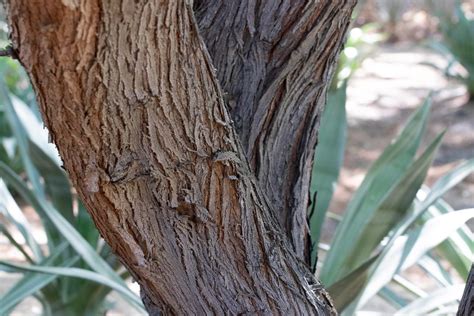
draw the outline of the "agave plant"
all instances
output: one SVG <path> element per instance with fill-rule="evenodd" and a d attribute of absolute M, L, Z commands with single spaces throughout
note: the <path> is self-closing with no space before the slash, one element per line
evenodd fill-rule
<path fill-rule="evenodd" d="M 404 314 L 424 314 L 457 308 L 457 300 L 461 297 L 464 284 L 456 284 L 451 275 L 439 262 L 440 258 L 448 261 L 462 279 L 466 279 L 473 259 L 472 251 L 474 244 L 472 234 L 464 223 L 474 217 L 474 209 L 459 210 L 455 211 L 440 197 L 474 170 L 474 159 L 463 163 L 439 179 L 431 189 L 422 186 L 436 151 L 442 140 L 443 132 L 435 138 L 420 156 L 415 158 L 425 129 L 431 101 L 427 99 L 422 107 L 413 114 L 401 132 L 369 169 L 362 183 L 347 206 L 343 217 L 331 216 L 340 220 L 330 245 L 313 243 L 312 260 L 316 265 L 318 254 L 325 258 L 318 263 L 320 278 L 332 296 L 338 309 L 344 315 L 350 315 L 359 310 L 377 294 Z M 317 197 L 308 218 L 313 240 L 319 241 L 323 222 L 328 215 L 327 209 L 332 196 L 331 184 L 336 183 L 343 158 L 346 127 L 339 124 L 341 117 L 345 116 L 344 106 L 326 108 L 332 111 L 323 115 L 320 136 L 313 173 L 311 190 Z M 419 266 L 440 285 L 439 291 L 430 295 L 402 276 L 403 271 L 415 265 Z M 394 285 L 400 286 L 414 298 L 410 301 L 403 298 L 394 289 Z M 341 89 L 338 101 L 343 103 L 345 94 Z"/>
<path fill-rule="evenodd" d="M 383 40 L 386 36 L 377 32 L 378 24 L 370 23 L 359 27 L 354 27 L 350 31 L 344 47 L 339 57 L 336 70 L 331 83 L 326 104 L 321 122 L 320 131 L 321 136 L 316 151 L 315 165 L 313 169 L 312 196 L 314 201 L 316 192 L 318 204 L 312 203 L 309 216 L 312 240 L 314 244 L 318 245 L 321 230 L 326 212 L 322 211 L 328 208 L 343 160 L 347 130 L 347 120 L 345 107 L 347 83 L 363 62 L 372 52 L 375 44 Z M 313 262 L 313 270 L 316 262 L 317 247 L 313 247 L 311 254 L 311 262 Z M 362 7 L 360 2 L 358 8 Z"/>
<path fill-rule="evenodd" d="M 112 306 L 105 300 L 110 291 L 116 291 L 122 298 L 136 309 L 137 313 L 145 314 L 140 298 L 128 288 L 125 282 L 129 275 L 100 237 L 88 214 L 75 194 L 64 171 L 61 167 L 60 160 L 54 146 L 48 143 L 47 136 L 35 112 L 20 99 L 8 91 L 3 81 L 0 86 L 0 234 L 4 235 L 23 257 L 23 263 L 8 262 L 0 258 L 0 271 L 22 273 L 20 280 L 0 298 L 0 315 L 9 314 L 21 301 L 30 296 L 37 298 L 41 304 L 45 315 L 96 315 L 103 314 Z M 33 208 L 41 220 L 41 228 L 46 233 L 47 239 L 46 245 L 39 242 L 22 210 L 26 206 Z"/>
<path fill-rule="evenodd" d="M 454 74 L 453 76 L 461 80 L 466 86 L 471 99 L 474 99 L 474 19 L 468 16 L 462 9 L 460 1 L 456 1 L 455 9 L 453 15 L 438 11 L 436 14 L 438 15 L 440 23 L 439 22 L 440 29 L 443 35 L 443 42 L 432 45 L 441 52 L 449 54 L 466 70 L 466 74 Z M 450 73 L 450 67 L 453 63 L 451 62 L 446 74 Z"/>

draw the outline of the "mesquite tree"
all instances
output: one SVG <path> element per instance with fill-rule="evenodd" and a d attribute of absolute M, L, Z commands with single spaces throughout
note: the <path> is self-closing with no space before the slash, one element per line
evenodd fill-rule
<path fill-rule="evenodd" d="M 317 136 L 318 123 L 335 62 L 343 42 L 355 0 L 95 0 L 10 0 L 7 7 L 14 51 L 31 78 L 44 119 L 72 181 L 101 234 L 141 286 L 144 301 L 150 314 L 331 314 L 335 311 L 327 295 L 307 267 L 309 245 L 306 218 L 311 168 Z"/>

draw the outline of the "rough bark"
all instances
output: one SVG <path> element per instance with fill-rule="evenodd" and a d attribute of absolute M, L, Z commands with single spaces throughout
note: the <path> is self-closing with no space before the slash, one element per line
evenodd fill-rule
<path fill-rule="evenodd" d="M 474 315 L 474 264 L 472 264 L 470 272 L 468 278 L 466 281 L 466 286 L 458 309 L 457 316 L 469 316 Z"/>
<path fill-rule="evenodd" d="M 250 164 L 280 223 L 290 239 L 298 257 L 309 260 L 308 231 L 306 218 L 309 196 L 310 174 L 316 143 L 320 114 L 325 101 L 326 90 L 331 79 L 332 71 L 346 32 L 355 0 L 321 1 L 294 0 L 272 1 L 246 0 L 242 1 L 210 0 L 195 1 L 195 10 L 200 30 L 211 56 L 226 97 L 235 126 Z"/>
<path fill-rule="evenodd" d="M 288 193 L 280 204 L 273 197 L 269 203 L 249 167 L 228 113 L 209 57 L 199 37 L 190 5 L 184 1 L 113 0 L 10 0 L 9 14 L 14 48 L 30 76 L 36 92 L 44 119 L 64 161 L 64 165 L 102 235 L 141 285 L 152 313 L 156 307 L 166 314 L 330 314 L 335 312 L 325 292 L 314 279 L 305 265 L 297 256 L 276 221 L 272 207 L 296 209 Z M 271 165 L 256 161 L 272 154 L 283 154 L 271 148 L 281 148 L 282 137 L 275 128 L 278 123 L 293 131 L 286 141 L 295 141 L 291 159 L 298 160 L 301 147 L 315 141 L 315 119 L 321 106 L 326 80 L 341 39 L 332 48 L 334 52 L 319 55 L 318 68 L 302 67 L 315 60 L 303 36 L 293 45 L 275 44 L 268 58 L 278 50 L 294 50 L 278 65 L 266 66 L 262 79 L 257 80 L 259 85 L 267 85 L 253 99 L 256 103 L 245 103 L 258 119 L 248 137 L 260 129 L 257 139 L 242 137 L 254 170 L 263 170 L 259 179 L 267 179 Z M 295 164 L 286 160 L 277 164 L 281 168 L 291 164 L 291 170 L 281 181 L 292 180 L 291 190 L 304 195 L 302 168 L 308 157 L 303 157 Z M 321 23 L 318 29 L 293 26 L 314 40 L 334 25 Z M 239 94 L 223 81 L 233 98 L 242 99 L 245 91 Z M 319 74 L 309 83 L 299 72 Z M 273 137 L 281 137 L 268 149 L 262 150 L 264 142 L 273 142 Z M 271 189 L 275 180 L 261 180 L 264 185 Z M 347 18 L 338 20 L 342 35 Z M 332 8 L 332 1 L 320 1 L 326 6 Z M 301 126 L 311 126 L 310 132 L 303 131 Z M 235 61 L 243 67 L 247 61 Z M 281 35 L 292 30 L 289 25 Z M 298 70 L 292 76 L 291 66 Z"/>

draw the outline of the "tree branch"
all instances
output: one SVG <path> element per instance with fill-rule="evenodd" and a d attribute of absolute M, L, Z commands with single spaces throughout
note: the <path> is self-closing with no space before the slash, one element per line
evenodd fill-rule
<path fill-rule="evenodd" d="M 274 1 L 246 0 L 242 1 L 202 0 L 195 2 L 195 10 L 200 30 L 211 56 L 221 84 L 226 94 L 232 118 L 250 164 L 271 204 L 282 227 L 291 240 L 293 247 L 300 258 L 309 258 L 308 228 L 306 219 L 309 196 L 310 175 L 317 138 L 320 115 L 325 102 L 327 86 L 332 76 L 334 65 L 347 30 L 355 0 L 319 1 L 294 0 Z"/>
<path fill-rule="evenodd" d="M 17 53 L 15 51 L 12 46 L 13 45 L 9 45 L 2 49 L 0 49 L 0 57 L 9 57 L 13 59 L 18 59 Z"/>

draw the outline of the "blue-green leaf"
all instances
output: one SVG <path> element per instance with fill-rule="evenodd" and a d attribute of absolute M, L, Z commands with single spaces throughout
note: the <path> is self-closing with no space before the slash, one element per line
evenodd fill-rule
<path fill-rule="evenodd" d="M 30 158 L 31 154 L 29 149 L 28 138 L 16 113 L 11 100 L 7 91 L 2 77 L 0 80 L 0 102 L 4 105 L 6 116 L 8 120 L 11 130 L 12 130 L 19 148 L 24 166 L 29 179 L 31 182 L 34 192 L 39 196 L 44 196 L 44 191 L 41 185 L 40 181 L 40 177 L 38 172 L 34 166 Z"/>
<path fill-rule="evenodd" d="M 0 298 L 0 315 L 7 315 L 9 311 L 26 298 L 41 290 L 44 287 L 54 281 L 57 277 L 57 275 L 49 275 L 34 273 L 26 273 L 9 291 Z M 56 252 L 50 256 L 44 259 L 40 263 L 40 265 L 48 265 L 53 263 L 58 257 L 62 255 L 67 246 L 65 242 L 56 248 Z M 72 257 L 62 262 L 62 265 L 67 267 L 72 265 L 80 258 L 76 257 Z M 0 271 L 17 272 L 17 271 L 8 267 L 0 265 Z"/>
<path fill-rule="evenodd" d="M 318 144 L 316 149 L 310 191 L 311 197 L 316 196 L 316 200 L 312 200 L 311 212 L 309 216 L 309 222 L 312 244 L 311 263 L 315 264 L 317 253 L 317 246 L 320 238 L 322 226 L 325 219 L 327 210 L 330 203 L 339 173 L 343 161 L 347 130 L 346 113 L 345 106 L 347 81 L 334 92 L 329 93 L 328 100 L 321 121 Z"/>
<path fill-rule="evenodd" d="M 460 300 L 462 295 L 465 284 L 457 284 L 438 290 L 427 297 L 423 297 L 416 300 L 412 302 L 408 305 L 401 309 L 397 311 L 395 315 L 399 316 L 406 315 L 425 315 L 429 312 L 450 303 L 456 303 L 456 301 Z"/>
<path fill-rule="evenodd" d="M 354 248 L 362 233 L 369 223 L 374 214 L 394 186 L 410 166 L 414 158 L 424 132 L 431 102 L 429 97 L 422 106 L 413 114 L 402 131 L 392 144 L 388 146 L 369 170 L 364 180 L 357 191 L 353 196 L 346 209 L 343 219 L 339 224 L 321 272 L 321 279 L 324 285 L 331 285 L 350 271 L 344 270 L 343 266 L 347 259 L 347 255 Z"/>
<path fill-rule="evenodd" d="M 474 209 L 467 209 L 449 213 L 430 219 L 422 226 L 412 231 L 406 236 L 401 236 L 389 247 L 384 250 L 374 266 L 367 285 L 357 305 L 362 306 L 384 286 L 389 282 L 395 274 L 406 269 L 416 263 L 419 258 L 445 240 L 468 220 L 474 217 Z"/>
<path fill-rule="evenodd" d="M 20 208 L 15 201 L 4 182 L 0 177 L 0 214 L 3 214 L 10 224 L 14 225 L 18 230 L 21 234 L 36 260 L 41 260 L 43 257 L 43 253 L 38 243 L 35 238 L 32 234 L 32 230 L 27 221 Z"/>
<path fill-rule="evenodd" d="M 362 226 L 359 238 L 354 244 L 354 248 L 350 249 L 349 253 L 345 254 L 346 258 L 343 266 L 345 271 L 350 271 L 368 258 L 388 233 L 395 228 L 408 213 L 411 205 L 425 179 L 435 154 L 441 142 L 444 132 L 436 138 L 419 158 L 414 162 L 397 183 L 393 187 L 377 208 L 372 217 L 367 218 L 364 226 Z"/>
<path fill-rule="evenodd" d="M 0 260 L 0 267 L 6 267 L 6 268 L 16 272 L 34 272 L 58 276 L 62 276 L 85 279 L 101 284 L 105 285 L 119 292 L 126 300 L 134 305 L 138 309 L 143 312 L 144 312 L 141 299 L 126 287 L 107 277 L 88 270 L 70 267 L 62 267 L 40 266 L 15 264 L 13 263 Z"/>
<path fill-rule="evenodd" d="M 125 283 L 107 263 L 103 258 L 98 255 L 90 245 L 60 213 L 49 204 L 39 199 L 29 190 L 25 187 L 23 183 L 14 172 L 11 171 L 4 163 L 0 161 L 0 176 L 8 183 L 27 201 L 41 214 L 48 217 L 62 235 L 70 244 L 81 257 L 92 269 L 120 285 L 124 286 L 124 291 L 129 290 Z"/>

